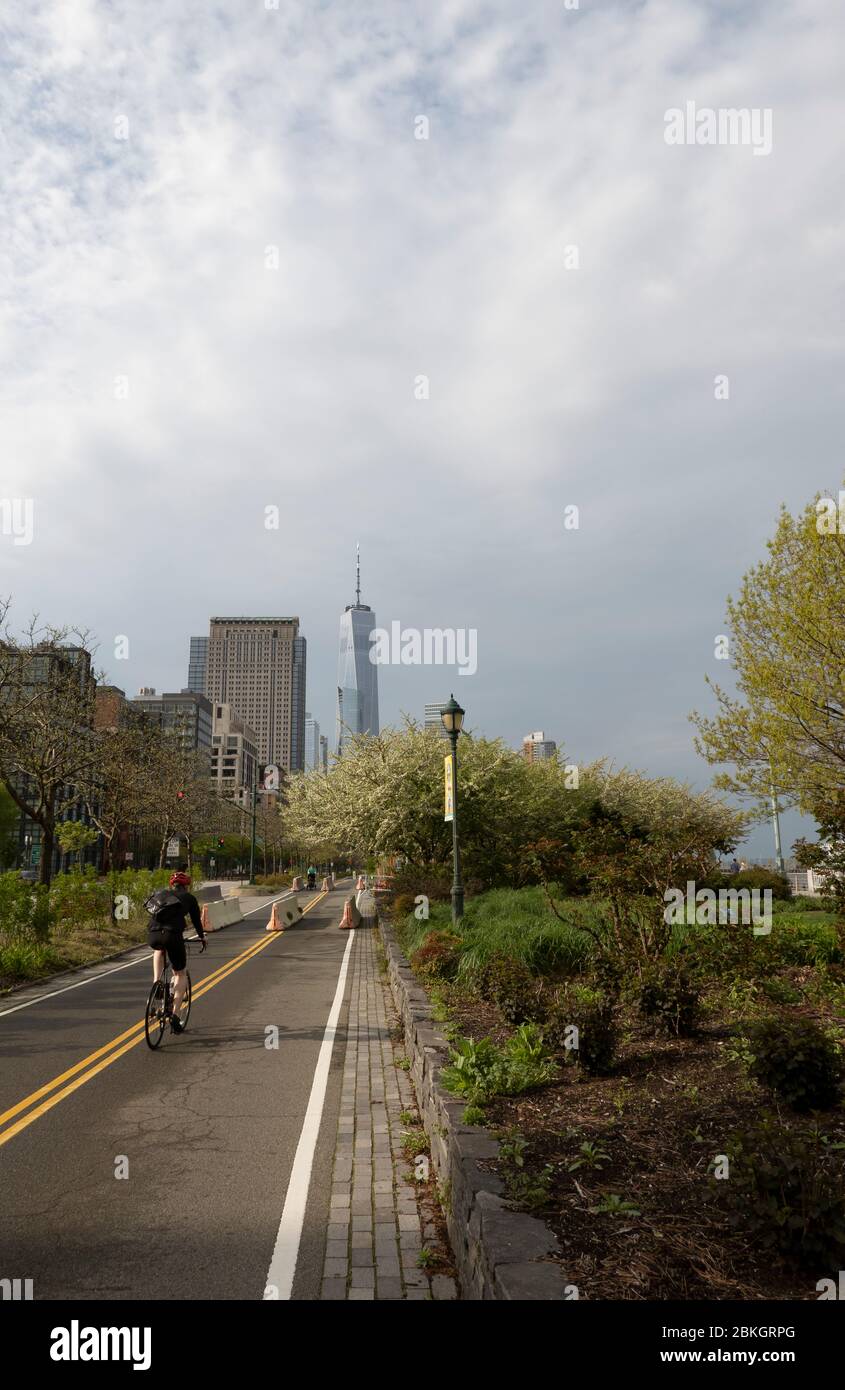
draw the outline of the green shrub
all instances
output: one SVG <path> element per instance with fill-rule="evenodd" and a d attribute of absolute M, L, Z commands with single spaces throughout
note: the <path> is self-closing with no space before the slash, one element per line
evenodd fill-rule
<path fill-rule="evenodd" d="M 403 918 L 408 916 L 413 913 L 416 905 L 414 895 L 407 893 L 402 893 L 394 897 L 391 904 L 391 913 L 394 918 Z"/>
<path fill-rule="evenodd" d="M 415 973 L 425 978 L 452 980 L 457 973 L 462 946 L 461 939 L 453 933 L 440 931 L 431 931 L 421 946 L 410 956 L 410 964 Z"/>
<path fill-rule="evenodd" d="M 0 874 L 0 930 L 8 936 L 28 933 L 35 930 L 35 918 L 37 903 L 36 886 L 22 879 L 16 870 Z"/>
<path fill-rule="evenodd" d="M 83 872 L 75 868 L 69 872 L 55 875 L 50 887 L 50 915 L 55 927 L 61 930 L 71 930 L 88 923 L 98 923 L 105 925 L 111 916 L 111 889 L 109 881 L 99 879 L 93 867 L 89 866 Z"/>
<path fill-rule="evenodd" d="M 31 979 L 36 978 L 54 966 L 55 958 L 52 950 L 45 942 L 18 938 L 0 944 L 0 975 L 18 979 Z"/>
<path fill-rule="evenodd" d="M 749 869 L 740 871 L 730 876 L 725 886 L 738 889 L 743 888 L 757 888 L 761 890 L 770 889 L 772 893 L 773 899 L 791 899 L 791 888 L 786 877 L 771 870 L 759 867 Z"/>
<path fill-rule="evenodd" d="M 768 999 L 775 1003 L 788 1006 L 800 1003 L 803 997 L 801 991 L 794 986 L 790 981 L 782 979 L 776 976 L 772 976 L 761 981 L 760 990 Z"/>
<path fill-rule="evenodd" d="M 780 916 L 773 921 L 771 935 L 760 939 L 763 944 L 761 953 L 767 960 L 779 965 L 817 965 L 823 963 L 839 963 L 843 958 L 841 931 L 833 922 L 817 922 L 805 913 L 791 918 Z"/>
<path fill-rule="evenodd" d="M 751 1057 L 749 1069 L 753 1076 L 795 1110 L 826 1109 L 835 1103 L 845 1067 L 841 1048 L 818 1025 L 807 1019 L 784 1019 L 773 1017 L 746 1026 L 745 1036 Z"/>
<path fill-rule="evenodd" d="M 694 1031 L 700 1009 L 700 989 L 693 981 L 688 970 L 679 961 L 669 961 L 650 967 L 641 978 L 638 994 L 638 1006 L 642 1016 L 651 1020 L 662 1031 L 673 1036 L 690 1036 Z"/>
<path fill-rule="evenodd" d="M 431 901 L 449 902 L 452 883 L 452 869 L 441 865 L 421 866 L 406 865 L 393 875 L 392 882 L 394 901 L 399 897 L 408 896 L 412 898 L 423 893 Z"/>
<path fill-rule="evenodd" d="M 504 956 L 496 956 L 483 965 L 477 974 L 477 983 L 482 997 L 493 1002 L 507 1021 L 513 1024 L 541 1020 L 546 1012 L 542 992 L 542 982 L 538 981 L 524 964 Z"/>
<path fill-rule="evenodd" d="M 839 1270 L 845 1258 L 845 1193 L 842 1181 L 842 1146 L 816 1128 L 794 1130 L 770 1116 L 747 1130 L 734 1134 L 726 1145 L 730 1160 L 729 1178 L 712 1182 L 715 1195 L 727 1206 L 732 1224 L 742 1227 L 765 1248 L 775 1248 L 817 1269 L 820 1264 Z"/>
<path fill-rule="evenodd" d="M 612 1069 L 618 1044 L 618 1006 L 615 998 L 602 990 L 580 985 L 569 985 L 559 993 L 548 1014 L 544 1029 L 544 1035 L 549 1045 L 559 1052 L 565 1050 L 576 1058 L 586 1072 L 597 1075 L 608 1074 Z M 571 1048 L 572 1027 L 577 1028 L 577 1048 Z"/>
<path fill-rule="evenodd" d="M 451 1051 L 449 1064 L 442 1069 L 441 1080 L 449 1091 L 466 1097 L 472 1106 L 480 1106 L 496 1095 L 516 1095 L 548 1081 L 555 1075 L 556 1067 L 539 1030 L 533 1024 L 523 1024 L 501 1049 L 488 1038 L 479 1039 L 461 1038 L 456 1040 Z"/>

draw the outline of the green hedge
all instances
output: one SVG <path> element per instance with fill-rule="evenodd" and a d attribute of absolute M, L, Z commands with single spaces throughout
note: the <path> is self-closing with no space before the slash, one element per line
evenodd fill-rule
<path fill-rule="evenodd" d="M 86 925 L 110 920 L 112 899 L 124 896 L 129 899 L 130 915 L 141 912 L 144 902 L 155 889 L 166 886 L 170 876 L 170 870 L 124 870 L 107 878 L 98 878 L 93 868 L 89 867 L 82 873 L 77 869 L 54 877 L 49 889 L 24 881 L 16 871 L 0 874 L 0 931 L 6 938 L 45 934 L 47 925 L 58 931 L 68 931 Z"/>

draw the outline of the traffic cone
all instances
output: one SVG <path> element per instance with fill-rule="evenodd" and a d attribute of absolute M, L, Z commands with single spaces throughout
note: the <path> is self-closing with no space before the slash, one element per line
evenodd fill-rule
<path fill-rule="evenodd" d="M 213 928 L 210 924 L 209 919 L 209 912 L 208 905 L 206 904 L 202 906 L 201 919 L 202 927 L 205 934 L 213 930 Z"/>
<path fill-rule="evenodd" d="M 285 928 L 279 920 L 277 912 L 277 905 L 274 901 L 272 908 L 271 917 L 266 928 L 267 931 L 274 931 L 283 932 Z"/>

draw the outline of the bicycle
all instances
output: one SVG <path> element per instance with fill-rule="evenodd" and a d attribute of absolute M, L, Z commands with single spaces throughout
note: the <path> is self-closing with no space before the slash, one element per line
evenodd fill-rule
<path fill-rule="evenodd" d="M 173 971 L 169 958 L 165 955 L 165 962 L 161 977 L 151 987 L 147 1002 L 145 1014 L 145 1036 L 148 1047 L 155 1051 L 160 1045 L 168 1023 L 172 1016 L 173 991 L 172 980 Z M 191 1008 L 192 990 L 190 974 L 186 970 L 187 984 L 178 1015 L 183 1031 L 186 1029 Z M 186 944 L 186 955 L 190 953 L 187 941 Z"/>

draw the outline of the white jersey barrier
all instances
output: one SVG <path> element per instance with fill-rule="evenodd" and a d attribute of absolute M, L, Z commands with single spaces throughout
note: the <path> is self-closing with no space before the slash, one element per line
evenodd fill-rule
<path fill-rule="evenodd" d="M 203 914 L 203 923 L 206 931 L 214 931 L 242 921 L 243 917 L 239 897 L 234 897 L 219 901 L 215 901 L 204 905 Z"/>

